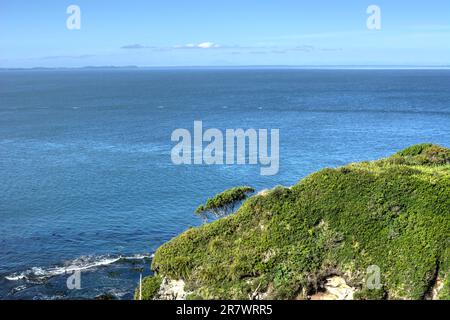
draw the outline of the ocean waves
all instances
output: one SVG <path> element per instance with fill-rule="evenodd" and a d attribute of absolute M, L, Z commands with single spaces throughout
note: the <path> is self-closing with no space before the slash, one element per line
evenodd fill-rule
<path fill-rule="evenodd" d="M 64 263 L 60 265 L 45 267 L 33 267 L 29 269 L 7 275 L 5 278 L 10 281 L 16 281 L 23 280 L 30 283 L 40 284 L 45 282 L 50 278 L 63 275 L 69 275 L 77 271 L 94 271 L 98 268 L 118 263 L 122 263 L 131 262 L 139 260 L 149 260 L 154 256 L 151 254 L 136 254 L 127 256 L 117 255 L 84 256 Z"/>

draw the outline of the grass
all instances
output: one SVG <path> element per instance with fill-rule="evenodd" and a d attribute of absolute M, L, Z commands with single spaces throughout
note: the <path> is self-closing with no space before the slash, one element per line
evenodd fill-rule
<path fill-rule="evenodd" d="M 291 188 L 278 187 L 263 195 L 255 195 L 246 200 L 236 213 L 200 227 L 190 229 L 158 248 L 152 263 L 152 268 L 158 276 L 184 280 L 193 297 L 205 299 L 248 299 L 255 291 L 264 292 L 269 299 L 282 299 L 305 298 L 316 291 L 318 286 L 328 275 L 342 275 L 350 285 L 358 289 L 356 299 L 423 299 L 438 278 L 445 280 L 439 298 L 449 299 L 450 289 L 448 275 L 450 268 L 450 150 L 436 145 L 423 144 L 410 147 L 386 159 L 372 162 L 355 163 L 343 167 L 324 169 L 307 177 Z M 366 286 L 366 270 L 372 264 L 380 267 L 382 288 L 370 291 Z M 155 280 L 151 277 L 144 282 L 145 292 L 154 292 Z"/>

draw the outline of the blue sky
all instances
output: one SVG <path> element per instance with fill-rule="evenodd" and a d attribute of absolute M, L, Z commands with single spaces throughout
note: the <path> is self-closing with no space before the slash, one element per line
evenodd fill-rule
<path fill-rule="evenodd" d="M 413 1 L 401 0 L 317 0 L 313 1 L 293 0 L 119 0 L 112 1 L 98 0 L 41 0 L 37 1 L 13 0 L 0 0 L 0 67 L 76 67 L 89 65 L 190 66 L 289 65 L 450 65 L 450 0 Z M 81 8 L 81 30 L 70 30 L 66 29 L 67 7 L 73 3 Z M 381 8 L 381 30 L 367 30 L 367 7 L 374 4 Z"/>

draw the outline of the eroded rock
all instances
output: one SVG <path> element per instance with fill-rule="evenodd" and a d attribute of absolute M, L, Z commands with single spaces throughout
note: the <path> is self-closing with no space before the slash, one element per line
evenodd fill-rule
<path fill-rule="evenodd" d="M 311 300 L 353 300 L 353 296 L 356 290 L 355 288 L 348 286 L 344 278 L 338 276 L 334 276 L 327 278 L 322 291 L 315 294 L 310 297 Z"/>
<path fill-rule="evenodd" d="M 165 278 L 164 278 L 162 282 L 159 290 L 156 296 L 157 301 L 158 300 L 185 300 L 188 293 L 185 290 L 185 282 L 182 280 L 172 280 Z"/>

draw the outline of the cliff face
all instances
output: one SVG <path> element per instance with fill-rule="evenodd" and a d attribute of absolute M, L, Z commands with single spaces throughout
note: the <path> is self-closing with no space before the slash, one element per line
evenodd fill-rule
<path fill-rule="evenodd" d="M 187 299 L 203 298 L 208 299 L 311 299 L 333 296 L 360 299 L 401 299 L 450 298 L 450 286 L 448 274 L 450 270 L 450 150 L 439 146 L 425 144 L 411 147 L 388 158 L 377 161 L 351 164 L 337 169 L 324 169 L 307 177 L 291 188 L 278 187 L 270 191 L 250 197 L 235 214 L 187 231 L 160 247 L 154 257 L 152 268 L 158 276 L 146 279 L 153 287 L 164 279 L 183 280 Z M 143 297 L 149 299 L 165 295 L 161 290 L 154 289 Z"/>

